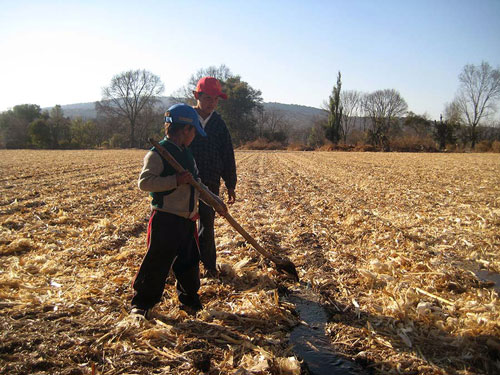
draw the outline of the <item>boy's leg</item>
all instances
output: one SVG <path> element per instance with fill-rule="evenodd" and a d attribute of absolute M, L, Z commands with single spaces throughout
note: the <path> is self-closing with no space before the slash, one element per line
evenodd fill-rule
<path fill-rule="evenodd" d="M 200 252 L 201 260 L 204 266 L 206 271 L 216 271 L 216 250 L 214 234 L 214 229 L 215 211 L 211 207 L 200 201 L 199 207 L 200 221 L 204 229 L 199 239 L 200 243 Z"/>
<path fill-rule="evenodd" d="M 185 238 L 183 243 L 179 248 L 176 258 L 172 267 L 178 283 L 176 284 L 179 301 L 184 304 L 193 307 L 201 307 L 198 295 L 198 291 L 200 287 L 199 268 L 199 251 L 194 236 L 194 231 L 195 227 L 194 222 L 186 221 L 186 227 L 188 228 L 189 236 Z"/>
<path fill-rule="evenodd" d="M 131 305 L 143 309 L 149 309 L 159 302 L 163 293 L 166 279 L 180 243 L 178 235 L 179 226 L 178 221 L 174 215 L 154 210 L 150 222 L 150 234 L 148 250 L 133 283 L 134 294 Z"/>

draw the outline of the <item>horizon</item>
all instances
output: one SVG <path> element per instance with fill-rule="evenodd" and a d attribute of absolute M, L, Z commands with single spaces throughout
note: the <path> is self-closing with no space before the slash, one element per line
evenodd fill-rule
<path fill-rule="evenodd" d="M 145 69 L 160 77 L 165 86 L 164 96 L 169 96 L 187 83 L 190 77 L 200 69 L 223 64 L 262 94 L 263 101 L 318 108 L 327 100 L 335 84 L 338 70 L 342 75 L 342 89 L 367 93 L 388 88 L 398 90 L 407 103 L 410 111 L 437 120 L 447 104 L 452 101 L 459 86 L 458 76 L 466 64 L 479 64 L 484 60 L 495 68 L 499 67 L 500 1 L 484 0 L 472 3 L 466 0 L 405 2 L 386 0 L 375 3 L 361 0 L 346 4 L 339 1 L 313 1 L 307 4 L 296 1 L 257 1 L 250 4 L 243 1 L 223 1 L 207 4 L 191 1 L 158 3 L 146 0 L 139 6 L 130 1 L 110 1 L 102 4 L 96 0 L 62 3 L 53 0 L 43 1 L 5 1 L 0 16 L 0 30 L 3 36 L 0 46 L 4 52 L 0 65 L 0 112 L 21 104 L 36 104 L 43 108 L 100 101 L 102 88 L 110 84 L 112 76 L 128 70 Z"/>
<path fill-rule="evenodd" d="M 60 105 L 62 107 L 74 105 L 90 104 L 98 101 L 100 100 L 96 100 L 94 101 L 72 103 L 62 104 L 58 103 L 52 106 L 40 107 L 42 110 L 54 108 L 56 105 Z M 294 106 L 298 106 L 312 108 L 320 110 L 322 110 L 322 108 L 309 106 L 295 103 L 288 103 L 272 102 L 274 101 L 269 102 L 263 101 L 263 104 L 280 104 Z M 158 97 L 159 98 L 174 98 L 173 96 L 169 95 L 163 95 Z M 37 104 L 35 103 L 21 103 L 24 104 Z"/>

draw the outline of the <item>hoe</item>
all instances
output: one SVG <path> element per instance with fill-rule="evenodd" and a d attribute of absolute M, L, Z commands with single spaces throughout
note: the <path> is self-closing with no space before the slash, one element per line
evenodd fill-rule
<path fill-rule="evenodd" d="M 297 281 L 299 280 L 298 274 L 295 267 L 294 263 L 287 259 L 277 257 L 270 253 L 260 246 L 258 242 L 226 211 L 223 216 L 237 232 L 241 234 L 247 242 L 251 244 L 261 255 L 270 260 L 275 264 L 276 268 L 279 272 L 286 272 Z M 201 185 L 193 179 L 189 183 L 200 192 L 201 198 L 218 212 L 224 212 L 219 202 Z M 175 160 L 171 154 L 156 141 L 149 137 L 150 142 L 158 152 L 179 174 L 185 171 L 183 167 Z"/>

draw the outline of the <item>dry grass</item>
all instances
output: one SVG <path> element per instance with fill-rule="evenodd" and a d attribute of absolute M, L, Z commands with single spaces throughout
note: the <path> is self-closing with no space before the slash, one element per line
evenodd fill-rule
<path fill-rule="evenodd" d="M 236 153 L 239 174 L 238 201 L 231 209 L 232 216 L 271 251 L 282 251 L 296 264 L 303 283 L 309 283 L 320 295 L 330 315 L 327 332 L 336 350 L 378 374 L 491 374 L 499 372 L 500 348 L 499 304 L 497 291 L 473 275 L 480 267 L 500 272 L 500 156 L 496 154 L 424 154 L 316 152 L 266 152 L 244 151 Z M 279 297 L 285 289 L 299 287 L 276 273 L 271 263 L 261 259 L 221 218 L 217 218 L 217 242 L 223 275 L 220 281 L 202 280 L 201 294 L 205 309 L 194 317 L 178 309 L 174 284 L 166 285 L 164 301 L 154 310 L 154 320 L 131 319 L 127 312 L 131 294 L 130 284 L 145 251 L 145 234 L 149 198 L 135 186 L 145 151 L 4 151 L 0 151 L 0 373 L 18 374 L 196 374 L 208 369 L 209 374 L 299 374 L 299 364 L 287 342 L 287 335 L 298 320 L 293 313 L 294 306 Z"/>

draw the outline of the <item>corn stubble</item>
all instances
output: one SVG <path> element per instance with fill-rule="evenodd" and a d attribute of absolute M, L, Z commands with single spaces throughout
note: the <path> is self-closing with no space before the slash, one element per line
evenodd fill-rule
<path fill-rule="evenodd" d="M 283 290 L 310 287 L 319 294 L 330 318 L 326 328 L 332 347 L 343 356 L 362 364 L 377 374 L 484 374 L 500 372 L 500 324 L 498 293 L 491 283 L 478 279 L 473 272 L 481 268 L 500 273 L 500 156 L 491 154 L 393 154 L 313 152 L 265 152 L 237 151 L 238 182 L 238 202 L 230 208 L 232 216 L 269 251 L 281 252 L 297 266 L 302 285 L 281 274 L 238 235 L 223 218 L 217 218 L 216 228 L 221 280 L 202 279 L 201 296 L 205 309 L 193 316 L 178 307 L 174 284 L 168 280 L 162 302 L 154 309 L 151 321 L 128 315 L 132 280 L 144 254 L 149 198 L 135 186 L 145 152 L 141 150 L 87 151 L 0 151 L 0 373 L 33 374 L 301 374 L 301 363 L 286 340 L 294 326 L 301 323 L 293 304 L 282 298 Z"/>

